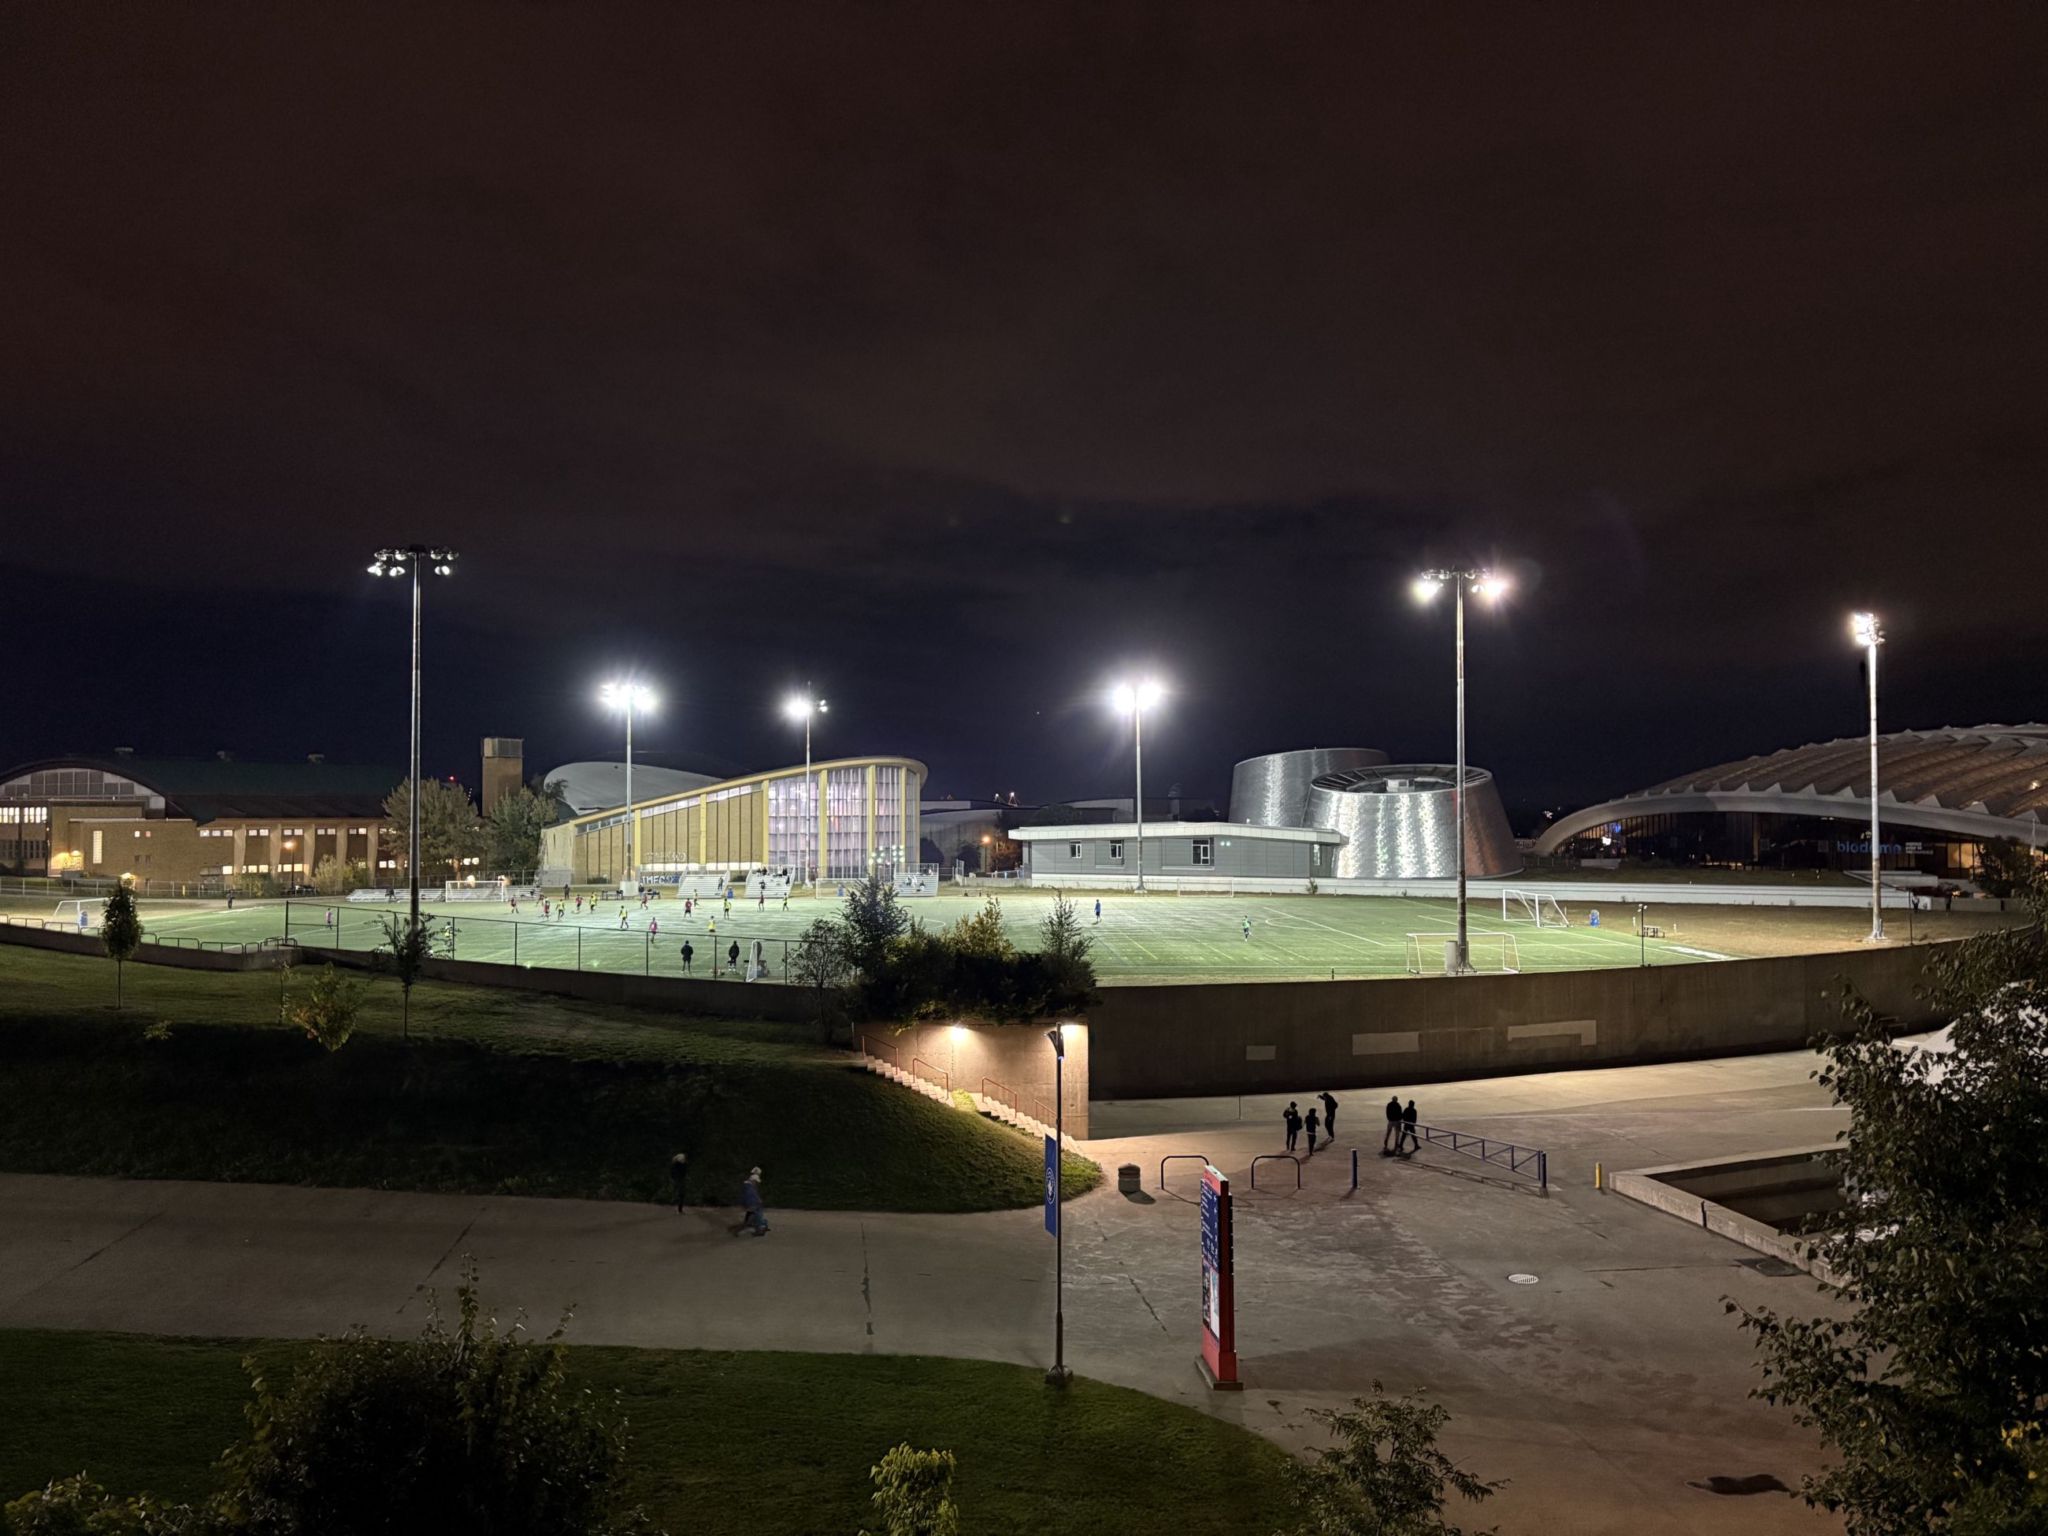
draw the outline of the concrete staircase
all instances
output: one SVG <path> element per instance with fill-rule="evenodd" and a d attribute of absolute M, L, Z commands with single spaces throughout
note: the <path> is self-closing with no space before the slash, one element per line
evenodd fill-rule
<path fill-rule="evenodd" d="M 964 1098 L 983 1116 L 1012 1127 L 1038 1141 L 1055 1134 L 1053 1127 L 1042 1120 L 1015 1107 L 1003 1098 L 963 1090 L 958 1096 L 947 1086 L 910 1069 L 902 1068 L 870 1049 L 864 1038 L 860 1044 L 863 1066 L 868 1071 L 950 1108 L 958 1108 L 958 1098 Z M 1066 1135 L 1061 1144 L 1068 1150 L 1077 1150 L 1074 1136 Z"/>

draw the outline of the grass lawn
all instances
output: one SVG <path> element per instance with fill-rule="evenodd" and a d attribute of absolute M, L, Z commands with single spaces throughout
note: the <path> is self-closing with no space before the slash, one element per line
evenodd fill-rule
<path fill-rule="evenodd" d="M 634 1493 L 669 1531 L 734 1530 L 757 1536 L 857 1531 L 869 1516 L 867 1468 L 898 1441 L 953 1450 L 960 1460 L 953 1490 L 967 1530 L 991 1533 L 1258 1533 L 1283 1519 L 1282 1452 L 1244 1430 L 1130 1390 L 1078 1379 L 1064 1392 L 1047 1389 L 1035 1370 L 997 1363 L 911 1357 L 578 1348 L 571 1355 L 578 1384 L 620 1394 L 632 1429 L 631 1478 Z M 290 1362 L 293 1345 L 22 1330 L 0 1334 L 0 1501 L 81 1469 L 114 1490 L 190 1500 L 211 1488 L 213 1459 L 242 1432 L 247 1383 L 238 1360 L 252 1350 L 272 1373 Z"/>
<path fill-rule="evenodd" d="M 670 1154 L 690 1152 L 693 1196 L 732 1200 L 750 1164 L 770 1169 L 777 1204 L 788 1208 L 959 1211 L 1031 1206 L 1042 1198 L 1041 1150 L 1021 1134 L 882 1082 L 790 1026 L 668 1017 L 503 991 L 424 983 L 414 990 L 412 1042 L 400 1041 L 397 984 L 371 979 L 357 1036 L 332 1056 L 277 1021 L 280 976 L 126 966 L 125 1012 L 113 1015 L 110 961 L 0 946 L 0 1167 L 10 1171 L 640 1200 L 664 1198 Z M 1100 1180 L 1095 1164 L 1069 1157 L 1068 1190 L 1079 1195 Z M 168 1025 L 167 1039 L 144 1036 L 156 1024 Z"/>
<path fill-rule="evenodd" d="M 1126 892 L 1074 893 L 1103 983 L 1357 978 L 1408 974 L 1410 935 L 1419 935 L 1440 965 L 1442 941 L 1456 931 L 1455 905 L 1447 900 L 1384 896 L 1177 895 L 1165 891 L 1139 896 Z M 1566 903 L 1567 927 L 1544 927 L 1503 917 L 1498 894 L 1476 896 L 1468 912 L 1478 964 L 1491 968 L 1506 951 L 1494 934 L 1510 938 L 1519 970 L 1538 971 L 1676 964 L 1853 947 L 1868 930 L 1867 910 L 1652 904 L 1647 918 L 1664 936 L 1639 943 L 1633 903 L 1605 901 L 1596 885 Z M 685 919 L 673 899 L 627 908 L 627 929 L 618 926 L 619 904 L 545 923 L 526 902 L 517 921 L 497 902 L 435 906 L 431 915 L 455 922 L 454 957 L 537 967 L 681 975 L 680 943 L 693 944 L 692 973 L 699 976 L 736 940 L 747 955 L 758 938 L 771 980 L 782 976 L 789 943 L 817 917 L 837 915 L 838 904 L 828 899 L 759 908 L 741 903 L 727 916 L 713 906 Z M 222 903 L 143 899 L 145 929 L 163 941 L 192 945 L 255 944 L 287 933 L 308 948 L 376 949 L 385 907 L 301 900 Z M 1953 913 L 1887 914 L 1900 936 L 1951 937 L 2016 920 L 1966 901 Z M 1034 948 L 1054 892 L 1022 888 L 999 894 L 1009 935 L 1021 948 Z M 979 909 L 987 894 L 948 890 L 904 905 L 929 926 L 943 926 Z M 1596 908 L 1604 919 L 1597 929 L 1587 921 Z M 1254 928 L 1248 941 L 1240 925 L 1248 916 Z M 32 915 L 48 918 L 46 901 Z"/>

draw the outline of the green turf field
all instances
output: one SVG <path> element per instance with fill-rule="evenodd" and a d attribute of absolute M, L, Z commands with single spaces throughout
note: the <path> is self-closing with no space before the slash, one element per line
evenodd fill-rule
<path fill-rule="evenodd" d="M 1076 895 L 1102 982 L 1290 980 L 1403 976 L 1419 949 L 1426 967 L 1441 968 L 1443 941 L 1455 932 L 1455 907 L 1450 901 L 1391 897 L 1131 894 L 1105 892 L 1098 921 L 1093 892 Z M 766 903 L 702 904 L 686 919 L 681 902 L 667 896 L 641 906 L 613 901 L 543 922 L 537 902 L 523 902 L 516 920 L 502 903 L 428 904 L 429 914 L 454 924 L 454 957 L 535 967 L 682 975 L 681 943 L 693 946 L 690 975 L 727 975 L 732 944 L 739 944 L 741 971 L 759 940 L 769 981 L 782 979 L 790 942 L 818 917 L 837 915 L 838 903 L 829 897 Z M 1668 964 L 1823 950 L 1854 945 L 1868 930 L 1863 910 L 1663 905 L 1648 912 L 1663 937 L 1638 939 L 1631 903 L 1607 905 L 1599 927 L 1589 925 L 1593 904 L 1566 905 L 1567 927 L 1502 919 L 1498 897 L 1475 899 L 1468 910 L 1475 965 L 1496 970 L 1509 960 L 1522 972 Z M 375 949 L 382 941 L 381 918 L 401 907 L 306 900 L 223 903 L 143 900 L 144 928 L 167 943 L 216 945 L 252 944 L 288 935 L 307 948 Z M 1020 888 L 1000 896 L 1010 934 L 1020 947 L 1034 947 L 1053 893 Z M 918 921 L 941 927 L 979 908 L 985 896 L 948 894 L 904 903 Z M 1915 937 L 1955 936 L 2006 921 L 1996 913 L 1917 914 Z M 1888 914 L 1888 925 L 1905 938 L 1905 914 Z M 48 919 L 49 902 L 16 909 Z"/>

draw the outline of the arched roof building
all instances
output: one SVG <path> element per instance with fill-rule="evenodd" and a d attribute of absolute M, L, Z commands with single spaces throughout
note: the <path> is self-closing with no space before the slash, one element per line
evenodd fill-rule
<path fill-rule="evenodd" d="M 2003 838 L 2048 847 L 2048 725 L 2032 723 L 1889 733 L 1878 737 L 1879 810 L 1882 827 L 1917 829 L 1973 841 Z M 1572 813 L 1544 831 L 1536 850 L 1546 854 L 1608 824 L 1672 815 L 1744 813 L 1834 819 L 1866 828 L 1869 821 L 1869 739 L 1858 736 L 1786 749 L 1702 770 Z"/>

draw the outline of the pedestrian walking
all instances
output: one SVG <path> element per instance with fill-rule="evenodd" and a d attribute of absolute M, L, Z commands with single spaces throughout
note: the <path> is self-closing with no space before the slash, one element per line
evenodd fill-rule
<path fill-rule="evenodd" d="M 1311 1107 L 1305 1117 L 1305 1127 L 1308 1143 L 1308 1153 L 1312 1157 L 1316 1149 L 1319 1129 L 1318 1109 Z"/>
<path fill-rule="evenodd" d="M 1334 1142 L 1338 1105 L 1338 1100 L 1326 1090 L 1318 1096 L 1323 1107 L 1323 1121 L 1324 1133 L 1327 1140 Z"/>
<path fill-rule="evenodd" d="M 1283 1114 L 1286 1139 L 1286 1150 L 1291 1153 L 1296 1149 L 1298 1136 L 1303 1122 L 1295 1102 L 1291 1100 Z"/>
<path fill-rule="evenodd" d="M 1094 902 L 1094 921 L 1099 924 L 1102 914 L 1102 903 L 1099 897 Z"/>
<path fill-rule="evenodd" d="M 685 974 L 692 974 L 694 950 L 689 940 L 685 939 L 680 948 L 680 956 L 683 970 Z"/>
<path fill-rule="evenodd" d="M 1943 888 L 1944 913 L 1952 912 L 1953 906 L 1954 892 L 1953 888 Z"/>
<path fill-rule="evenodd" d="M 682 1214 L 686 1202 L 687 1152 L 677 1151 L 671 1158 L 669 1166 L 669 1175 L 673 1191 L 676 1210 Z"/>
<path fill-rule="evenodd" d="M 1417 1134 L 1417 1111 L 1415 1102 L 1411 1097 L 1402 1112 L 1402 1141 L 1407 1149 L 1402 1155 L 1410 1155 L 1419 1149 L 1419 1138 Z"/>
<path fill-rule="evenodd" d="M 742 1185 L 740 1197 L 743 1213 L 741 1222 L 729 1230 L 735 1236 L 751 1229 L 756 1237 L 764 1235 L 769 1231 L 760 1185 L 763 1171 L 757 1166 L 752 1169 Z"/>
<path fill-rule="evenodd" d="M 1382 1156 L 1391 1156 L 1398 1152 L 1402 1135 L 1402 1109 L 1398 1094 L 1391 1096 L 1385 1107 L 1386 1129 L 1383 1139 Z"/>
<path fill-rule="evenodd" d="M 235 893 L 233 889 L 226 890 L 226 907 L 228 911 L 232 911 L 234 906 Z"/>

